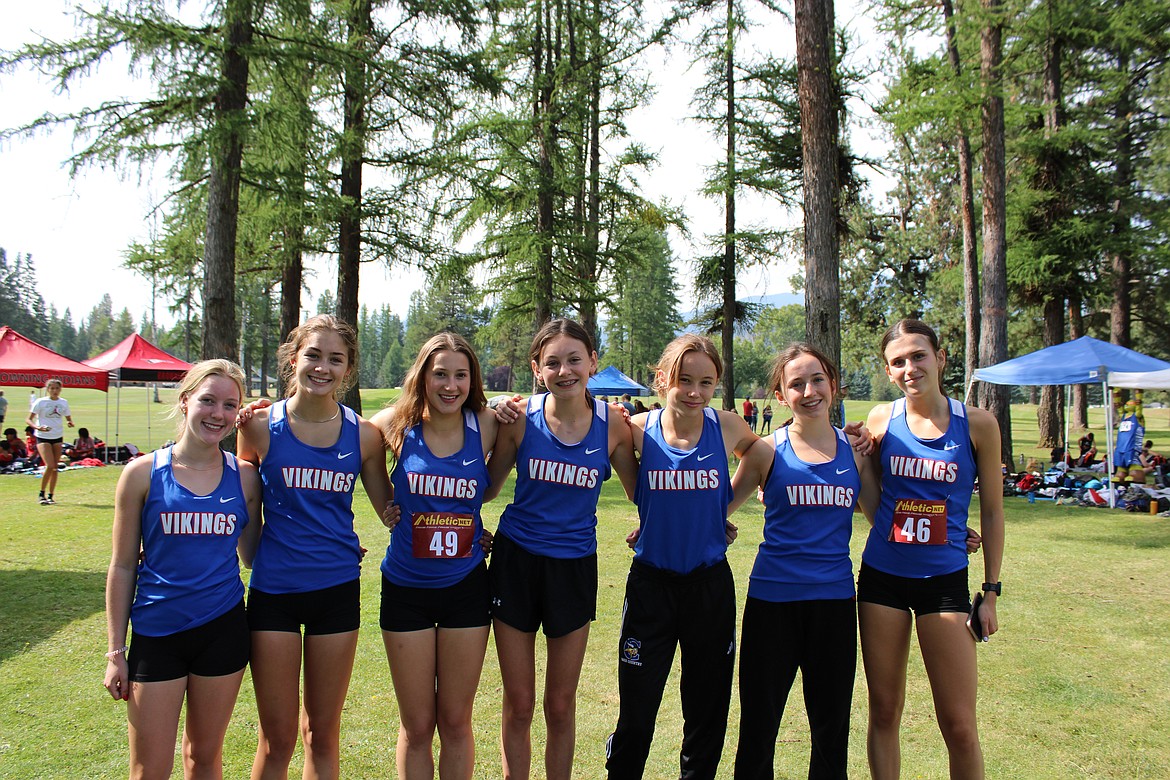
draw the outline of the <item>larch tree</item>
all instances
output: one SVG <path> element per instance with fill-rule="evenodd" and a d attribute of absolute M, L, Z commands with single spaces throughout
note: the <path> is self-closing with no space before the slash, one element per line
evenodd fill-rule
<path fill-rule="evenodd" d="M 796 44 L 803 160 L 805 304 L 807 340 L 839 366 L 841 349 L 840 320 L 840 206 L 838 94 L 836 84 L 835 29 L 833 0 L 795 0 Z M 834 423 L 841 424 L 839 409 L 834 409 Z"/>
<path fill-rule="evenodd" d="M 1008 311 L 1006 253 L 1006 176 L 1002 63 L 1003 43 L 1002 0 L 981 0 L 985 16 L 980 40 L 981 80 L 983 91 L 982 124 L 983 150 L 983 230 L 980 365 L 991 366 L 1008 358 Z M 980 405 L 989 410 L 999 422 L 1001 437 L 1001 455 L 1004 462 L 1011 463 L 1010 388 L 981 382 Z"/>

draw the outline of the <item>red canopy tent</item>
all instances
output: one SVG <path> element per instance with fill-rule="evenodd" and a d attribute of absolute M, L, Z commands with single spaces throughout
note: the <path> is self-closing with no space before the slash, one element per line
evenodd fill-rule
<path fill-rule="evenodd" d="M 138 334 L 132 334 L 120 343 L 100 354 L 83 362 L 88 366 L 110 372 L 114 380 L 125 382 L 177 382 L 192 365 L 177 358 L 162 350 Z"/>
<path fill-rule="evenodd" d="M 43 387 L 49 379 L 60 379 L 64 388 L 95 389 L 108 392 L 109 378 L 106 371 L 73 361 L 23 336 L 8 326 L 2 326 L 0 330 L 0 386 Z"/>
<path fill-rule="evenodd" d="M 178 382 L 191 367 L 189 363 L 177 358 L 162 350 L 138 334 L 132 334 L 115 346 L 83 362 L 88 366 L 109 372 L 109 377 L 118 388 L 114 441 L 120 441 L 120 392 L 123 384 L 143 385 L 161 382 Z M 148 395 L 147 404 L 147 451 L 152 447 L 149 407 L 150 399 Z M 108 403 L 106 425 L 108 431 Z"/>

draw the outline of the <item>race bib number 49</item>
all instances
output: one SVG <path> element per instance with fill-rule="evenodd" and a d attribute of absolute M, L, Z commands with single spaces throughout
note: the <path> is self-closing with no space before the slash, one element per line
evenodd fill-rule
<path fill-rule="evenodd" d="M 888 541 L 906 544 L 937 545 L 945 544 L 947 540 L 947 517 L 945 500 L 939 501 L 928 501 L 913 499 L 900 499 L 895 501 L 893 520 Z"/>
<path fill-rule="evenodd" d="M 470 557 L 474 538 L 474 517 L 470 514 L 444 513 L 417 513 L 412 518 L 412 553 L 415 558 L 438 559 L 466 558 Z"/>

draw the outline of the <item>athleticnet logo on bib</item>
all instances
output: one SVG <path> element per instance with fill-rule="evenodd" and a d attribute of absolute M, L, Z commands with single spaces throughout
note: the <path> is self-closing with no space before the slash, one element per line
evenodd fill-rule
<path fill-rule="evenodd" d="M 933 545 L 944 545 L 947 540 L 947 513 L 945 500 L 932 501 L 917 499 L 899 499 L 895 501 L 893 518 L 888 539 L 892 542 L 906 544 Z"/>

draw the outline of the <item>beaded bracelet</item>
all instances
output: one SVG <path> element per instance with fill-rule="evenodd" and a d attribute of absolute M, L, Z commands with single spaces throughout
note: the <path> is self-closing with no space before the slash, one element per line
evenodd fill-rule
<path fill-rule="evenodd" d="M 105 657 L 112 660 L 119 655 L 125 654 L 129 649 L 127 645 L 123 645 L 122 647 L 112 651 L 105 653 Z"/>

